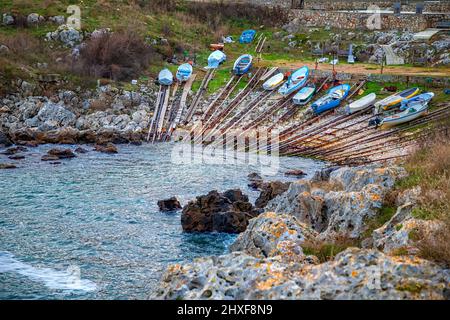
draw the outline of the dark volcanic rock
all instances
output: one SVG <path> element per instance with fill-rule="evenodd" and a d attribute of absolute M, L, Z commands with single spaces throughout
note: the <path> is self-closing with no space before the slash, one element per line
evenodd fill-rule
<path fill-rule="evenodd" d="M 51 156 L 55 156 L 59 159 L 63 159 L 72 158 L 76 157 L 76 156 L 71 149 L 61 149 L 55 148 L 48 151 L 47 154 Z"/>
<path fill-rule="evenodd" d="M 248 200 L 248 197 L 242 193 L 240 189 L 230 190 L 220 193 L 214 190 L 205 195 L 197 197 L 196 200 L 189 202 L 183 209 L 181 220 L 183 230 L 189 232 L 210 232 L 215 231 L 220 232 L 237 233 L 242 232 L 246 229 L 249 220 L 259 214 Z"/>
<path fill-rule="evenodd" d="M 260 187 L 263 183 L 263 179 L 259 174 L 254 172 L 255 173 L 250 173 L 247 177 L 249 181 L 249 182 L 248 186 L 254 189 L 259 189 Z"/>
<path fill-rule="evenodd" d="M 304 171 L 300 170 L 292 170 L 285 172 L 285 175 L 290 176 L 294 176 L 301 177 L 306 175 L 306 173 Z"/>
<path fill-rule="evenodd" d="M 0 164 L 0 169 L 13 169 L 18 168 L 13 164 L 5 163 L 1 163 L 3 164 Z"/>
<path fill-rule="evenodd" d="M 270 200 L 274 199 L 277 196 L 287 191 L 289 187 L 290 183 L 288 182 L 273 181 L 271 182 L 263 183 L 260 187 L 261 191 L 262 190 L 260 195 L 256 201 L 255 200 L 255 204 L 256 208 L 264 208 Z"/>
<path fill-rule="evenodd" d="M 94 146 L 94 150 L 100 152 L 112 154 L 114 153 L 118 153 L 118 149 L 117 148 L 114 144 L 110 143 L 106 143 L 105 145 L 100 145 L 98 144 Z"/>
<path fill-rule="evenodd" d="M 84 154 L 89 152 L 89 151 L 81 147 L 77 147 L 75 150 L 76 153 Z"/>
<path fill-rule="evenodd" d="M 20 152 L 24 152 L 28 150 L 28 149 L 22 146 L 18 146 L 16 147 L 12 147 L 7 149 L 6 151 L 2 152 L 2 154 L 7 155 L 14 155 Z"/>
<path fill-rule="evenodd" d="M 157 203 L 160 211 L 166 212 L 171 211 L 175 211 L 181 209 L 182 209 L 182 207 L 180 203 L 176 197 L 171 197 L 171 198 L 163 200 L 159 200 Z"/>
<path fill-rule="evenodd" d="M 7 136 L 7 135 L 0 131 L 0 146 L 8 147 L 12 145 L 12 143 Z"/>
<path fill-rule="evenodd" d="M 7 157 L 12 160 L 20 160 L 25 159 L 25 156 L 21 155 L 15 155 Z"/>
<path fill-rule="evenodd" d="M 52 161 L 59 160 L 59 157 L 54 155 L 47 155 L 49 154 L 45 155 L 41 157 L 41 161 Z"/>

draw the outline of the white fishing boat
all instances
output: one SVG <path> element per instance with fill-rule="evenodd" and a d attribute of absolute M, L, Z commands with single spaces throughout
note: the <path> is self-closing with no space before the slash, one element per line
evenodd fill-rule
<path fill-rule="evenodd" d="M 307 86 L 302 88 L 293 98 L 293 102 L 295 105 L 299 105 L 299 106 L 307 104 L 312 98 L 314 96 L 316 89 L 317 88 L 313 85 L 309 85 Z"/>
<path fill-rule="evenodd" d="M 278 73 L 267 80 L 263 85 L 263 89 L 269 91 L 271 91 L 275 89 L 281 85 L 284 81 L 285 78 L 283 73 Z"/>
<path fill-rule="evenodd" d="M 364 109 L 371 105 L 375 102 L 376 98 L 376 94 L 375 93 L 371 93 L 371 94 L 365 96 L 347 105 L 345 109 L 347 114 L 351 114 Z"/>
<path fill-rule="evenodd" d="M 426 114 L 428 110 L 428 104 L 424 103 L 425 104 L 416 104 L 412 107 L 409 107 L 405 110 L 399 113 L 386 117 L 380 122 L 383 127 L 389 127 L 398 125 L 409 122 L 418 118 Z"/>

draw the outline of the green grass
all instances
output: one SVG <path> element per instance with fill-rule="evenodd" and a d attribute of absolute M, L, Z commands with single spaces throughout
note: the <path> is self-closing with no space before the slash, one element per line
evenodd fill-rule
<path fill-rule="evenodd" d="M 366 229 L 367 230 L 363 233 L 362 238 L 367 238 L 371 236 L 374 230 L 378 229 L 382 226 L 392 218 L 396 212 L 396 207 L 392 206 L 387 206 L 385 205 L 380 209 L 375 217 L 370 218 L 365 221 Z"/>

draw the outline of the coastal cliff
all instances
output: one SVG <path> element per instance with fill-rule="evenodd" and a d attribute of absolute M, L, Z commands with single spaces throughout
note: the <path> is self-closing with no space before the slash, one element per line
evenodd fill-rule
<path fill-rule="evenodd" d="M 415 256 L 419 240 L 412 236 L 419 225 L 422 231 L 430 231 L 438 225 L 439 221 L 418 219 L 411 215 L 419 197 L 417 191 L 409 190 L 397 194 L 395 211 L 381 226 L 373 224 L 387 219 L 383 207 L 392 195 L 396 183 L 407 176 L 407 171 L 401 167 L 364 166 L 352 168 L 348 167 L 325 169 L 317 173 L 312 180 L 301 180 L 291 184 L 288 190 L 269 202 L 262 214 L 251 220 L 247 228 L 230 247 L 230 253 L 222 256 L 201 258 L 189 264 L 169 266 L 152 298 L 165 299 L 447 299 L 450 273 L 446 267 Z"/>

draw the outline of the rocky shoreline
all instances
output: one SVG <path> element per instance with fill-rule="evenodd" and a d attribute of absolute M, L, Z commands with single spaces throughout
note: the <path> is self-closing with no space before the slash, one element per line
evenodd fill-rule
<path fill-rule="evenodd" d="M 327 168 L 319 172 L 310 180 L 300 180 L 290 184 L 287 190 L 268 202 L 260 214 L 250 220 L 248 226 L 230 247 L 230 253 L 222 256 L 201 258 L 184 265 L 175 264 L 168 267 L 157 289 L 151 294 L 151 298 L 162 299 L 449 299 L 450 270 L 414 255 L 419 240 L 410 235 L 419 228 L 423 231 L 432 230 L 437 222 L 417 219 L 411 214 L 420 191 L 412 189 L 398 195 L 396 201 L 397 210 L 391 219 L 375 230 L 370 230 L 367 222 L 380 216 L 384 200 L 392 190 L 397 180 L 406 176 L 406 171 L 399 166 L 381 167 L 373 165 L 362 167 Z M 354 244 L 327 261 L 322 261 L 313 249 L 321 244 L 336 244 L 344 238 Z"/>
<path fill-rule="evenodd" d="M 0 145 L 7 146 L 14 144 L 32 147 L 41 144 L 84 144 L 95 143 L 103 146 L 109 143 L 141 143 L 145 137 L 144 131 L 148 128 L 149 121 L 154 104 L 155 90 L 152 86 L 141 86 L 137 92 L 118 89 L 110 85 L 101 86 L 94 90 L 81 93 L 68 90 L 59 91 L 51 97 L 39 96 L 33 96 L 33 88 L 27 88 L 30 84 L 23 81 L 20 85 L 22 89 L 16 94 L 10 94 L 0 100 Z"/>

